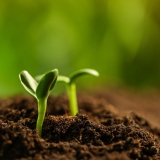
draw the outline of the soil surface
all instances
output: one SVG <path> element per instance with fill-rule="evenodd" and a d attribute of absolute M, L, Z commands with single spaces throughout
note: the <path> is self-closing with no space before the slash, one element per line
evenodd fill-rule
<path fill-rule="evenodd" d="M 82 94 L 78 94 L 79 114 L 73 117 L 69 115 L 68 99 L 66 95 L 61 95 L 57 97 L 53 96 L 49 96 L 47 111 L 43 126 L 42 137 L 39 137 L 37 131 L 35 130 L 37 115 L 37 104 L 35 99 L 29 96 L 17 96 L 0 100 L 0 160 L 82 160 L 150 160 L 154 159 L 156 160 L 160 159 L 160 124 L 159 126 L 160 118 L 159 114 L 160 112 L 160 93 L 149 94 L 127 91 L 119 89 L 110 89 L 102 91 L 98 91 L 94 93 Z"/>

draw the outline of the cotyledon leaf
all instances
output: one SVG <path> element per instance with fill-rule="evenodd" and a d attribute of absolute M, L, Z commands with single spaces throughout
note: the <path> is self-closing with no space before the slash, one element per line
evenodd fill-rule
<path fill-rule="evenodd" d="M 74 82 L 77 78 L 83 75 L 88 75 L 99 76 L 99 74 L 96 70 L 92 69 L 85 68 L 87 69 L 81 69 L 72 73 L 69 77 L 70 79 L 70 83 Z"/>
<path fill-rule="evenodd" d="M 70 79 L 68 77 L 59 75 L 57 79 L 58 82 L 62 82 L 69 83 L 70 81 Z"/>
<path fill-rule="evenodd" d="M 58 71 L 59 70 L 56 69 L 52 70 L 43 75 L 39 82 L 39 83 L 36 90 L 36 95 L 38 99 L 46 98 L 49 94 L 50 93 L 49 90 L 50 92 L 53 88 L 56 82 L 58 75 Z"/>
<path fill-rule="evenodd" d="M 28 72 L 24 70 L 25 71 L 22 71 L 19 75 L 19 76 L 21 83 L 28 92 L 35 97 L 36 97 L 36 89 L 38 85 L 38 84 L 35 80 Z"/>

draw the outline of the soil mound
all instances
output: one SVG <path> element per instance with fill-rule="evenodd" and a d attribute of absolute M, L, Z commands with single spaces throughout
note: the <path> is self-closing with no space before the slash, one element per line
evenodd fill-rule
<path fill-rule="evenodd" d="M 47 111 L 43 126 L 42 137 L 39 137 L 37 131 L 35 130 L 37 115 L 37 104 L 35 98 L 24 96 L 18 96 L 11 98 L 0 100 L 0 160 L 51 160 L 55 159 L 60 160 L 125 160 L 145 160 L 160 159 L 159 149 L 160 135 L 160 129 L 154 123 L 155 121 L 151 119 L 146 119 L 137 112 L 129 104 L 128 107 L 134 112 L 125 112 L 127 108 L 122 106 L 127 103 L 122 101 L 119 96 L 116 100 L 115 94 L 112 96 L 108 96 L 108 92 L 104 93 L 99 92 L 98 94 L 86 95 L 82 94 L 78 95 L 78 100 L 80 112 L 77 116 L 70 116 L 69 113 L 68 100 L 66 95 L 62 95 L 57 97 L 49 96 Z M 142 104 L 138 104 L 137 109 Z"/>

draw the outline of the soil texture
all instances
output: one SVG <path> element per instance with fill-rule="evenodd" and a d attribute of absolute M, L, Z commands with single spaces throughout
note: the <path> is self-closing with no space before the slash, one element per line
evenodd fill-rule
<path fill-rule="evenodd" d="M 38 136 L 38 133 L 35 129 L 37 117 L 37 103 L 35 99 L 29 96 L 17 96 L 0 100 L 0 160 L 82 160 L 156 160 L 160 159 L 160 155 L 159 151 L 160 147 L 160 127 L 158 123 L 160 121 L 160 117 L 156 117 L 160 111 L 159 107 L 160 109 L 160 96 L 158 93 L 154 96 L 144 95 L 138 95 L 134 93 L 119 90 L 115 90 L 111 90 L 103 91 L 99 91 L 95 93 L 82 94 L 78 94 L 79 114 L 75 116 L 70 116 L 69 112 L 68 99 L 66 95 L 54 96 L 50 96 L 48 100 L 48 105 L 42 132 L 42 137 Z"/>

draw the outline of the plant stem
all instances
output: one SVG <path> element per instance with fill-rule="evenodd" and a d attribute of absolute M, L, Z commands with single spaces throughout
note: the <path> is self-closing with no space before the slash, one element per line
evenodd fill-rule
<path fill-rule="evenodd" d="M 38 131 L 39 136 L 43 135 L 42 134 L 42 127 L 45 115 L 46 111 L 47 102 L 47 98 L 45 99 L 38 100 L 38 117 L 37 121 L 36 128 Z"/>
<path fill-rule="evenodd" d="M 69 97 L 70 111 L 72 116 L 75 116 L 78 112 L 77 96 L 76 93 L 76 85 L 73 83 L 71 83 L 67 85 L 68 97 Z"/>

